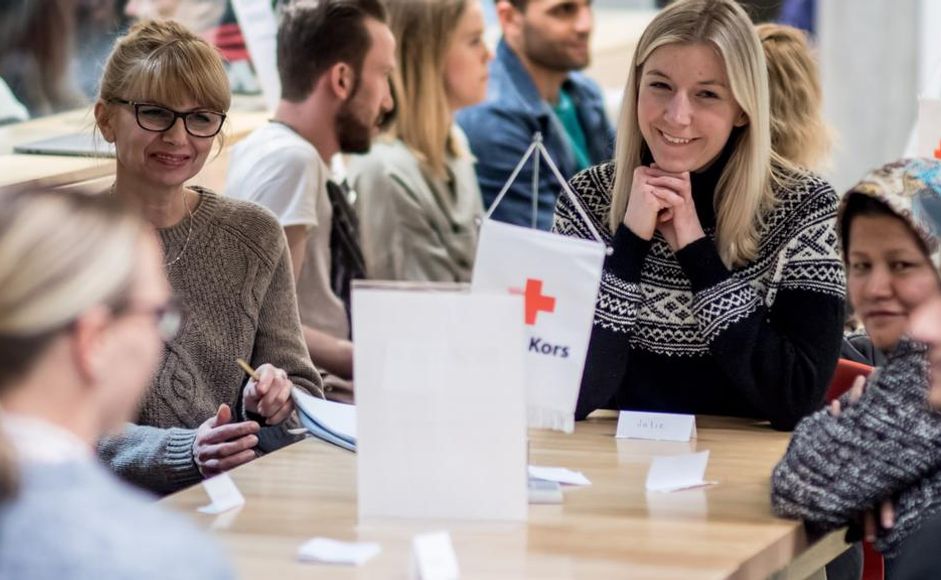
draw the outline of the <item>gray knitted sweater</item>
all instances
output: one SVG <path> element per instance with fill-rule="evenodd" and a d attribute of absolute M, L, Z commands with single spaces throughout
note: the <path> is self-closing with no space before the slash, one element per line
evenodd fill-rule
<path fill-rule="evenodd" d="M 0 506 L 0 579 L 56 580 L 67 579 L 78 580 L 129 579 L 142 580 L 221 580 L 235 577 L 217 546 L 185 520 L 158 507 L 151 498 L 121 482 L 93 461 L 73 461 L 59 464 L 29 464 L 21 467 L 21 488 L 17 498 Z"/>
<path fill-rule="evenodd" d="M 894 556 L 905 538 L 926 519 L 941 510 L 941 415 L 927 406 L 928 366 L 923 345 L 903 339 L 884 367 L 872 375 L 860 400 L 852 405 L 844 395 L 842 413 L 835 418 L 825 409 L 805 418 L 797 426 L 786 454 L 774 469 L 772 477 L 772 505 L 776 515 L 804 519 L 812 529 L 826 531 L 857 523 L 864 513 L 889 498 L 895 501 L 896 519 L 894 527 L 880 533 L 875 546 L 887 556 Z"/>
<path fill-rule="evenodd" d="M 104 439 L 99 445 L 99 455 L 121 476 L 156 493 L 169 493 L 201 480 L 193 458 L 192 449 L 197 426 L 215 414 L 219 405 L 226 402 L 238 417 L 245 418 L 241 394 L 247 377 L 235 362 L 240 357 L 257 367 L 266 362 L 285 370 L 294 384 L 313 393 L 321 388 L 321 378 L 311 362 L 302 337 L 289 255 L 281 226 L 270 212 L 252 203 L 225 198 L 204 189 L 197 189 L 202 198 L 192 218 L 192 233 L 188 245 L 189 218 L 172 227 L 158 231 L 169 261 L 184 252 L 168 273 L 175 295 L 182 301 L 186 316 L 180 334 L 166 346 L 163 360 L 142 403 L 135 425 L 129 425 L 121 435 Z M 277 427 L 262 428 L 257 449 L 262 452 L 271 451 L 298 439 L 285 431 L 296 425 L 294 418 Z"/>

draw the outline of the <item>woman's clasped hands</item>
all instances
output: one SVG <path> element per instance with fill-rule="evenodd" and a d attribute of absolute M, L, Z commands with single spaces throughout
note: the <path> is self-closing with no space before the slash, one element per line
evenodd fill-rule
<path fill-rule="evenodd" d="M 692 195 L 689 172 L 677 173 L 666 172 L 653 164 L 649 166 L 638 166 L 634 172 L 631 191 L 623 223 L 637 236 L 649 241 L 658 230 L 674 252 L 705 236 L 698 217 Z"/>

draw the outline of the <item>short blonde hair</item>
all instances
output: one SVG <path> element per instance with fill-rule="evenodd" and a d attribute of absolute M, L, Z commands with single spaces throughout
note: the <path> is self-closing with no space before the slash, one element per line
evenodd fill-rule
<path fill-rule="evenodd" d="M 718 182 L 714 201 L 717 217 L 717 248 L 727 266 L 744 264 L 755 256 L 758 246 L 762 217 L 774 204 L 772 154 L 770 141 L 768 85 L 765 59 L 754 27 L 742 8 L 733 0 L 679 0 L 661 11 L 646 28 L 635 50 L 624 96 L 615 156 L 617 164 L 609 226 L 614 231 L 622 221 L 627 207 L 634 169 L 641 165 L 646 146 L 637 119 L 638 94 L 643 66 L 652 53 L 659 47 L 670 44 L 707 43 L 715 48 L 724 61 L 734 99 L 748 118 L 748 124 L 733 132 L 734 149 Z"/>
<path fill-rule="evenodd" d="M 451 132 L 449 120 L 451 116 L 444 82 L 445 62 L 459 22 L 467 8 L 467 0 L 387 0 L 389 25 L 397 41 L 397 67 L 392 81 L 394 100 L 397 105 L 396 116 L 389 130 L 390 137 L 401 139 L 434 176 L 445 175 L 447 156 L 457 157 L 464 154 Z"/>
<path fill-rule="evenodd" d="M 28 371 L 57 335 L 91 307 L 101 304 L 120 305 L 128 293 L 136 263 L 137 252 L 144 228 L 142 221 L 130 213 L 111 196 L 57 191 L 19 191 L 0 193 L 0 393 Z M 16 480 L 10 447 L 0 438 L 0 500 L 15 492 Z"/>
<path fill-rule="evenodd" d="M 766 57 L 769 85 L 771 119 L 770 123 L 772 148 L 775 153 L 799 166 L 814 170 L 827 169 L 832 141 L 832 131 L 823 119 L 822 110 L 822 94 L 817 63 L 812 54 L 805 35 L 801 30 L 785 25 L 766 23 L 758 26 L 757 31 Z"/>
<path fill-rule="evenodd" d="M 178 23 L 171 21 L 142 21 L 131 28 L 127 35 L 118 39 L 106 63 L 100 87 L 99 100 L 104 103 L 120 100 L 153 102 L 172 106 L 189 97 L 204 107 L 223 113 L 227 112 L 231 104 L 231 93 L 227 76 L 218 50 Z"/>

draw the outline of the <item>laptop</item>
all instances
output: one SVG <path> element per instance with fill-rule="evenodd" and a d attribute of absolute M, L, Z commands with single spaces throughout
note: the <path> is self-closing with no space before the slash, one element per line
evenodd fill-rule
<path fill-rule="evenodd" d="M 15 145 L 13 149 L 14 153 L 29 154 L 72 156 L 115 158 L 115 152 L 113 144 L 107 142 L 99 135 L 89 131 L 80 133 L 67 134 L 45 139 Z"/>

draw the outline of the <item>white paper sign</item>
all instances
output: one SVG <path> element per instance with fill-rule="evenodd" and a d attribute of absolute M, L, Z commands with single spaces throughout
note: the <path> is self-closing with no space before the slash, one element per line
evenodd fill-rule
<path fill-rule="evenodd" d="M 709 450 L 698 453 L 660 457 L 654 457 L 648 472 L 646 483 L 646 490 L 651 491 L 669 492 L 715 484 L 704 480 L 705 471 L 708 463 Z"/>
<path fill-rule="evenodd" d="M 591 485 L 590 481 L 583 473 L 559 467 L 551 467 L 530 465 L 528 468 L 528 474 L 530 478 L 561 483 L 561 484 L 583 486 Z"/>
<path fill-rule="evenodd" d="M 523 521 L 527 514 L 525 391 L 523 354 L 517 347 L 522 334 L 520 297 L 436 291 L 378 284 L 356 284 L 353 293 L 354 366 L 358 421 L 358 499 L 360 519 L 391 517 Z"/>
<path fill-rule="evenodd" d="M 381 552 L 381 547 L 378 543 L 370 542 L 343 542 L 327 538 L 319 537 L 310 540 L 301 545 L 298 551 L 298 560 L 306 562 L 317 562 L 331 564 L 342 564 L 358 566 L 373 558 Z"/>
<path fill-rule="evenodd" d="M 211 501 L 209 505 L 198 508 L 198 511 L 209 514 L 218 514 L 237 507 L 244 505 L 245 501 L 242 495 L 232 479 L 227 473 L 223 473 L 203 481 L 203 486 Z"/>
<path fill-rule="evenodd" d="M 416 580 L 457 580 L 459 576 L 458 564 L 449 533 L 444 531 L 416 536 L 413 540 L 413 544 L 411 564 L 411 579 Z"/>
<path fill-rule="evenodd" d="M 616 434 L 616 438 L 623 438 L 686 442 L 696 437 L 695 415 L 625 411 L 620 411 Z"/>
<path fill-rule="evenodd" d="M 517 315 L 525 324 L 525 336 L 515 347 L 526 354 L 528 424 L 531 428 L 548 428 L 569 432 L 574 429 L 574 413 L 582 377 L 605 253 L 605 246 L 597 242 L 572 238 L 485 219 L 481 230 L 473 276 L 472 288 L 475 293 L 517 294 L 524 297 L 524 307 Z"/>
<path fill-rule="evenodd" d="M 269 111 L 274 111 L 279 103 L 281 94 L 280 79 L 277 68 L 277 35 L 278 23 L 270 0 L 232 0 L 232 5 L 250 55 L 254 69 Z"/>

